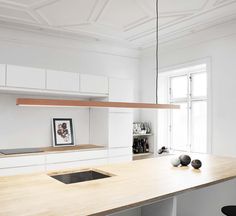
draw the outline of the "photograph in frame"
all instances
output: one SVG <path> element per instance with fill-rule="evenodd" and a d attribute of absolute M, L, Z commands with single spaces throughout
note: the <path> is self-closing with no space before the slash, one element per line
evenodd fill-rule
<path fill-rule="evenodd" d="M 52 121 L 53 139 L 53 145 L 54 147 L 67 146 L 73 146 L 75 145 L 74 141 L 73 126 L 72 119 L 70 118 L 53 118 Z"/>

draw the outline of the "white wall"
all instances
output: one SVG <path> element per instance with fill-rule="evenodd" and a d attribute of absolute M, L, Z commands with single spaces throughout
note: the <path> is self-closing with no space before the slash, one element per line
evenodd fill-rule
<path fill-rule="evenodd" d="M 156 52 L 155 47 L 151 47 L 151 48 L 144 50 L 141 52 L 140 61 L 140 87 L 141 89 L 140 94 L 140 98 L 142 102 L 149 103 L 156 103 L 156 94 L 155 96 L 156 88 Z M 140 121 L 147 122 L 151 122 L 152 128 L 152 132 L 154 135 L 148 138 L 150 146 L 150 151 L 152 152 L 156 152 L 157 144 L 157 115 L 158 111 L 149 109 L 147 110 L 141 110 L 140 113 Z"/>
<path fill-rule="evenodd" d="M 211 57 L 211 62 L 212 106 L 212 130 L 212 154 L 223 155 L 236 156 L 236 135 L 235 131 L 236 113 L 236 99 L 235 95 L 236 87 L 235 83 L 236 79 L 236 75 L 235 71 L 236 65 L 235 57 L 236 49 L 236 35 L 234 35 L 200 43 L 186 47 L 183 40 L 183 46 L 178 49 L 163 49 L 159 56 L 160 62 L 160 68 L 164 68 L 186 63 L 208 57 Z"/>
<path fill-rule="evenodd" d="M 16 106 L 16 97 L 22 97 L 22 95 L 14 95 L 0 94 L 0 149 L 14 148 L 41 147 L 46 147 L 52 145 L 52 139 L 51 120 L 53 117 L 58 118 L 72 118 L 73 122 L 75 139 L 76 144 L 89 144 L 89 113 L 88 109 L 84 108 L 56 108 L 34 107 L 26 107 Z"/>
<path fill-rule="evenodd" d="M 0 63 L 14 64 L 18 65 L 47 68 L 51 69 L 68 71 L 86 74 L 93 74 L 126 79 L 133 79 L 135 84 L 136 100 L 138 100 L 139 58 L 139 51 L 125 48 L 118 45 L 108 44 L 104 44 L 100 41 L 85 41 L 72 39 L 41 35 L 31 32 L 25 32 L 21 30 L 12 30 L 0 27 Z M 65 109 L 47 108 L 37 108 L 15 107 L 15 96 L 0 94 L 0 148 L 32 147 L 35 146 L 41 147 L 51 145 L 51 117 L 72 117 L 74 120 L 77 144 L 84 143 L 89 143 L 89 109 L 75 109 L 69 108 Z"/>

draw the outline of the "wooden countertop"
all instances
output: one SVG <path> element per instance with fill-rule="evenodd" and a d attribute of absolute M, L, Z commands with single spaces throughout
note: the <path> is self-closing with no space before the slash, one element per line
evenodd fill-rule
<path fill-rule="evenodd" d="M 228 180 L 236 177 L 236 158 L 229 158 L 204 155 L 191 155 L 193 159 L 198 158 L 202 160 L 204 166 L 199 170 L 194 170 L 191 166 L 175 168 L 171 166 L 170 162 L 171 156 L 134 161 L 133 162 L 96 167 L 96 169 L 113 174 L 114 176 L 104 179 L 67 185 L 60 182 L 50 177 L 44 173 L 18 176 L 0 177 L 0 215 L 9 216 L 36 216 L 63 216 L 96 215 L 106 215 L 110 213 L 146 204 L 170 197 L 188 190 L 192 190 L 204 187 Z"/>
<path fill-rule="evenodd" d="M 102 146 L 101 146 L 93 144 L 80 144 L 80 145 L 65 147 L 67 146 L 61 147 L 50 147 L 38 148 L 42 151 L 40 152 L 30 153 L 12 154 L 10 154 L 6 155 L 2 153 L 0 153 L 0 158 L 9 157 L 16 157 L 23 156 L 36 155 L 52 153 L 68 152 L 79 151 L 85 151 L 94 150 L 105 149 L 108 147 Z"/>

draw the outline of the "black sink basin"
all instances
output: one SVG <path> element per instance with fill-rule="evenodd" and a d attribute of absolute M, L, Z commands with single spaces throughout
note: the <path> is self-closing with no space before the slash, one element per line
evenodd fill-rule
<path fill-rule="evenodd" d="M 89 171 L 82 171 L 73 173 L 69 173 L 57 175 L 51 175 L 51 177 L 59 181 L 64 183 L 65 184 L 69 184 L 81 182 L 94 180 L 111 177 L 112 176 L 101 173 L 97 171 L 91 170 L 87 170 Z"/>

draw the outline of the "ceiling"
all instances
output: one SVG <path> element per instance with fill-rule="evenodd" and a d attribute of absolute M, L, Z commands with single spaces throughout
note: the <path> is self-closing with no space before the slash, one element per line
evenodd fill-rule
<path fill-rule="evenodd" d="M 145 48 L 155 44 L 156 36 L 156 0 L 0 0 L 0 24 L 4 24 L 12 27 L 20 26 L 26 30 L 42 30 L 62 36 L 85 37 L 92 38 L 98 40 L 106 40 L 118 42 L 136 48 Z M 159 33 L 160 43 L 166 43 L 174 40 L 187 34 L 191 34 L 202 29 L 221 24 L 236 18 L 236 0 L 159 0 Z"/>

